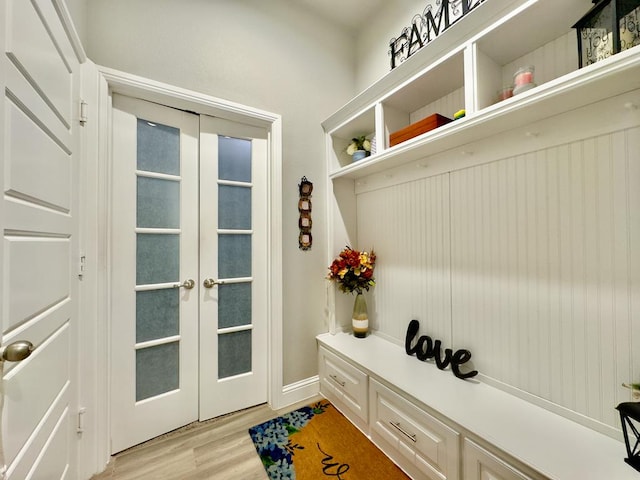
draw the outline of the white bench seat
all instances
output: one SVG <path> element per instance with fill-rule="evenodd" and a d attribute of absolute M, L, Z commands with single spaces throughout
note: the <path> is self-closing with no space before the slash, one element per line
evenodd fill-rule
<path fill-rule="evenodd" d="M 404 348 L 373 334 L 364 339 L 357 339 L 347 333 L 321 334 L 317 338 L 320 345 L 333 352 L 418 406 L 444 417 L 464 435 L 481 439 L 544 476 L 556 480 L 638 480 L 640 474 L 623 461 L 626 454 L 624 443 L 480 381 L 458 379 L 448 370 L 440 370 L 432 363 L 420 361 L 404 352 Z"/>

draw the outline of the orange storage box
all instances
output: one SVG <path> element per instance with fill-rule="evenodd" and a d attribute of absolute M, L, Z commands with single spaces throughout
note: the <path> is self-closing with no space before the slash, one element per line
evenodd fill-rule
<path fill-rule="evenodd" d="M 433 114 L 400 130 L 390 134 L 389 145 L 391 147 L 424 133 L 439 127 L 454 120 L 443 116 L 439 114 Z"/>

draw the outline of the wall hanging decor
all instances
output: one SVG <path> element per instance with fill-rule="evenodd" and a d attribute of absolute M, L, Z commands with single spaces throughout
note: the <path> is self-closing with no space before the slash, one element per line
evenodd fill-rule
<path fill-rule="evenodd" d="M 464 379 L 471 378 L 477 375 L 479 371 L 473 370 L 465 373 L 461 372 L 460 367 L 471 359 L 471 351 L 464 349 L 460 349 L 454 352 L 449 348 L 445 348 L 444 353 L 444 358 L 441 346 L 441 340 L 433 340 L 430 336 L 423 335 L 412 345 L 413 342 L 418 333 L 419 327 L 419 321 L 414 319 L 410 321 L 407 330 L 405 340 L 405 350 L 407 354 L 411 356 L 415 354 L 418 360 L 425 361 L 434 358 L 437 368 L 444 370 L 450 365 L 453 373 L 457 378 Z"/>
<path fill-rule="evenodd" d="M 389 54 L 391 58 L 391 70 L 429 43 L 485 1 L 486 0 L 430 0 L 422 13 L 417 14 L 413 17 L 409 26 L 404 27 L 400 34 L 389 41 Z"/>
<path fill-rule="evenodd" d="M 307 180 L 306 176 L 303 176 L 299 185 L 299 200 L 298 204 L 299 218 L 299 248 L 304 251 L 311 249 L 312 243 L 311 227 L 312 227 L 311 211 L 312 207 L 311 200 L 311 194 L 313 190 L 313 184 Z"/>
<path fill-rule="evenodd" d="M 592 0 L 595 5 L 573 26 L 577 31 L 579 66 L 581 68 L 605 59 L 615 54 L 640 44 L 640 32 L 638 22 L 640 18 L 640 0 Z"/>

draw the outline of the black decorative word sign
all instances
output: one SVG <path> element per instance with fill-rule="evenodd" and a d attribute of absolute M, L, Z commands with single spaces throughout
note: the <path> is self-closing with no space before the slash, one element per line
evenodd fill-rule
<path fill-rule="evenodd" d="M 434 358 L 436 364 L 439 369 L 444 370 L 450 363 L 451 369 L 455 376 L 461 379 L 465 379 L 475 377 L 479 372 L 475 370 L 465 373 L 460 372 L 460 366 L 471 359 L 471 352 L 465 349 L 459 349 L 454 353 L 452 349 L 448 348 L 444 349 L 444 358 L 442 357 L 441 340 L 433 340 L 428 336 L 421 336 L 417 341 L 414 346 L 411 346 L 419 330 L 419 321 L 414 319 L 410 321 L 407 331 L 405 341 L 405 350 L 408 355 L 416 354 L 417 359 L 423 361 Z"/>
<path fill-rule="evenodd" d="M 410 25 L 404 28 L 399 36 L 391 39 L 389 53 L 391 57 L 391 70 L 397 66 L 441 34 L 486 0 L 432 0 L 421 14 L 416 14 L 413 18 Z"/>

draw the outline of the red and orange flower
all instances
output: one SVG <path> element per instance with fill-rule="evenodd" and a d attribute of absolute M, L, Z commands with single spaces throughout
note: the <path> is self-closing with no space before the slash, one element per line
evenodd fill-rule
<path fill-rule="evenodd" d="M 360 294 L 365 290 L 367 291 L 376 284 L 373 275 L 375 266 L 376 256 L 372 249 L 370 253 L 365 251 L 361 252 L 354 250 L 347 246 L 332 263 L 329 267 L 328 279 L 337 283 L 341 291 L 347 293 L 353 293 L 354 291 Z"/>

